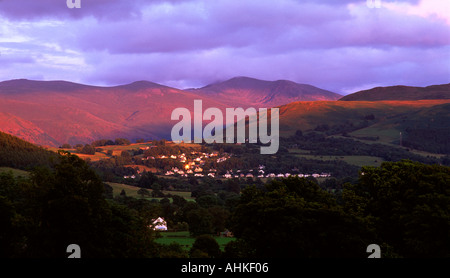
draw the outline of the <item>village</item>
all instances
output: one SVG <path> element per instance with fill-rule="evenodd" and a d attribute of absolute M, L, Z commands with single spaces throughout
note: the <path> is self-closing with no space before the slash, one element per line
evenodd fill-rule
<path fill-rule="evenodd" d="M 214 168 L 204 169 L 204 166 L 208 160 L 214 160 L 218 164 L 227 161 L 233 154 L 223 153 L 220 156 L 218 151 L 207 153 L 208 152 L 191 151 L 189 157 L 186 153 L 167 155 L 146 156 L 141 158 L 142 161 L 148 160 L 165 159 L 179 161 L 184 167 L 172 167 L 171 169 L 164 172 L 164 176 L 185 177 L 193 176 L 194 177 L 205 177 L 229 179 L 234 178 L 283 178 L 291 176 L 296 176 L 302 178 L 312 177 L 315 178 L 326 178 L 332 175 L 329 173 L 306 173 L 308 174 L 300 173 L 295 174 L 287 173 L 266 173 L 264 165 L 259 165 L 257 169 L 247 169 L 249 170 L 239 169 L 235 170 L 231 169 L 227 169 L 225 174 L 219 175 L 217 169 Z M 135 179 L 137 175 L 132 175 L 130 176 L 124 176 L 124 179 Z M 138 174 L 140 174 L 141 170 L 138 170 Z"/>

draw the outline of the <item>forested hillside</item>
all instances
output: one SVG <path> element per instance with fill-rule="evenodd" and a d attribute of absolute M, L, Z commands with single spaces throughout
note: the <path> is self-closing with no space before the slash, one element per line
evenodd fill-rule
<path fill-rule="evenodd" d="M 0 133 L 0 166 L 3 166 L 27 170 L 25 169 L 30 169 L 36 166 L 41 166 L 50 165 L 52 160 L 54 161 L 58 156 L 56 153 L 49 151 L 11 135 L 1 132 Z"/>

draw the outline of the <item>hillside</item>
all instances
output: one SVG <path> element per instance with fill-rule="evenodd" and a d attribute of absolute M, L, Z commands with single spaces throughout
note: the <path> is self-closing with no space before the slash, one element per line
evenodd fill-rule
<path fill-rule="evenodd" d="M 328 91 L 309 85 L 296 83 L 288 80 L 266 81 L 245 77 L 236 77 L 226 81 L 209 85 L 198 89 L 191 89 L 188 91 L 204 96 L 212 96 L 233 107 L 238 107 L 243 105 L 249 107 L 273 107 L 282 105 L 297 101 L 314 101 L 335 100 L 339 99 L 341 95 Z"/>
<path fill-rule="evenodd" d="M 56 162 L 57 154 L 53 152 L 49 151 L 37 146 L 11 135 L 1 132 L 0 133 L 0 167 L 9 167 L 17 169 L 29 169 L 36 166 L 40 166 L 51 165 L 51 160 Z"/>
<path fill-rule="evenodd" d="M 140 138 L 150 139 L 167 138 L 175 121 L 171 121 L 171 112 L 177 107 L 186 107 L 192 111 L 194 101 L 198 96 L 191 93 L 149 82 L 143 81 L 121 86 L 109 87 L 95 87 L 60 81 L 49 82 L 25 80 L 14 80 L 0 83 L 0 130 L 13 134 L 37 144 L 57 147 L 65 143 L 73 144 L 82 143 L 88 143 L 101 138 L 126 138 L 133 140 Z M 223 108 L 222 104 L 210 98 L 202 97 L 204 106 Z"/>
<path fill-rule="evenodd" d="M 37 144 L 57 147 L 63 144 L 89 143 L 102 138 L 126 138 L 133 141 L 140 138 L 149 139 L 169 139 L 172 126 L 177 122 L 171 120 L 171 113 L 175 108 L 184 107 L 193 112 L 194 99 L 202 99 L 203 109 L 215 107 L 223 110 L 227 107 L 269 107 L 299 99 L 315 97 L 319 99 L 337 99 L 336 94 L 307 85 L 302 85 L 287 81 L 270 82 L 247 78 L 236 78 L 227 82 L 209 86 L 208 93 L 211 88 L 215 94 L 206 93 L 206 89 L 194 90 L 181 90 L 146 81 L 139 81 L 124 85 L 109 87 L 92 86 L 63 81 L 35 81 L 22 79 L 0 82 L 0 130 Z M 247 94 L 241 93 L 244 88 Z"/>
<path fill-rule="evenodd" d="M 378 87 L 367 90 L 360 91 L 352 94 L 347 95 L 338 100 L 343 101 L 370 101 L 393 100 L 416 100 L 439 99 L 450 99 L 450 82 L 449 84 L 427 86 L 427 87 L 394 86 L 384 87 Z"/>
<path fill-rule="evenodd" d="M 338 135 L 374 143 L 379 143 L 400 146 L 400 132 L 402 132 L 402 145 L 413 149 L 435 153 L 450 154 L 450 128 L 448 124 L 450 120 L 450 100 L 421 100 L 417 101 L 348 101 L 326 102 L 296 102 L 280 107 L 280 136 L 291 136 L 299 130 L 303 132 L 308 131 L 315 131 L 330 136 Z"/>
<path fill-rule="evenodd" d="M 244 77 L 237 77 L 224 82 L 210 85 L 200 89 L 181 90 L 146 81 L 139 81 L 129 84 L 111 87 L 91 86 L 62 81 L 47 81 L 15 80 L 0 82 L 0 130 L 36 144 L 57 147 L 65 143 L 73 145 L 80 143 L 84 144 L 100 139 L 126 138 L 132 141 L 141 138 L 146 140 L 155 139 L 170 139 L 170 132 L 176 121 L 171 121 L 171 113 L 175 108 L 184 107 L 192 111 L 194 100 L 201 99 L 203 103 L 203 111 L 209 107 L 217 107 L 223 111 L 227 107 L 280 107 L 280 131 L 282 136 L 292 135 L 298 130 L 313 130 L 324 132 L 328 135 L 344 135 L 359 138 L 370 138 L 388 144 L 399 144 L 401 131 L 404 145 L 415 149 L 441 153 L 447 153 L 448 147 L 444 138 L 448 138 L 449 111 L 445 105 L 436 110 L 432 107 L 449 103 L 450 99 L 432 100 L 410 100 L 344 101 L 352 98 L 370 96 L 374 98 L 422 98 L 447 97 L 450 84 L 419 88 L 400 86 L 377 88 L 347 96 L 338 101 L 320 99 L 336 99 L 338 95 L 309 85 L 298 84 L 290 81 L 265 81 Z M 311 101 L 290 101 L 308 98 L 316 98 Z M 440 111 L 440 115 L 436 116 L 434 111 Z M 277 105 L 284 102 L 289 104 Z"/>

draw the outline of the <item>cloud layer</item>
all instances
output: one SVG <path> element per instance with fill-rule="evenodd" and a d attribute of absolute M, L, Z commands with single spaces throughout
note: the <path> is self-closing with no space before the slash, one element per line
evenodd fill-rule
<path fill-rule="evenodd" d="M 364 0 L 328 1 L 268 0 L 226 0 L 204 1 L 197 0 L 171 1 L 82 0 L 82 9 L 68 9 L 65 0 L 0 0 L 0 80 L 23 78 L 47 80 L 61 79 L 99 85 L 115 85 L 141 80 L 147 80 L 180 88 L 197 87 L 236 76 L 248 76 L 268 80 L 287 79 L 300 83 L 306 83 L 344 94 L 374 86 L 401 85 L 423 86 L 450 82 L 450 5 L 445 1 L 395 1 L 381 0 L 381 8 L 370 8 Z"/>

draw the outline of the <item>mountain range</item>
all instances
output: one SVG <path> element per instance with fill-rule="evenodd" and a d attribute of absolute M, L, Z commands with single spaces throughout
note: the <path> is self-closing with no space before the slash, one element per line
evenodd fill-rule
<path fill-rule="evenodd" d="M 171 127 L 177 122 L 170 119 L 174 108 L 184 107 L 193 112 L 194 99 L 202 99 L 203 110 L 209 107 L 215 107 L 223 110 L 228 107 L 280 108 L 280 128 L 282 134 L 290 134 L 299 129 L 303 130 L 325 124 L 342 124 L 374 113 L 377 119 L 407 113 L 447 102 L 442 99 L 449 99 L 450 84 L 431 86 L 424 89 L 399 86 L 372 89 L 344 96 L 306 84 L 300 84 L 287 80 L 267 81 L 246 77 L 236 77 L 229 80 L 212 84 L 201 88 L 182 90 L 146 81 L 139 81 L 124 85 L 108 87 L 86 85 L 63 81 L 37 81 L 22 79 L 0 82 L 0 130 L 39 145 L 48 146 L 59 146 L 63 144 L 89 143 L 95 140 L 102 139 L 126 138 L 132 140 L 170 138 Z M 421 101 L 416 99 L 428 99 L 429 101 Z M 430 99 L 440 98 L 434 102 Z"/>
<path fill-rule="evenodd" d="M 223 82 L 210 85 L 203 88 L 182 90 L 146 81 L 139 81 L 124 85 L 109 87 L 92 86 L 63 81 L 37 81 L 21 79 L 0 82 L 0 130 L 40 145 L 57 146 L 64 144 L 88 143 L 101 138 L 128 138 L 132 140 L 140 138 L 148 139 L 169 138 L 171 129 L 175 122 L 171 120 L 171 113 L 175 108 L 184 107 L 193 112 L 194 99 L 202 99 L 203 107 L 216 107 L 223 110 L 227 107 L 271 107 L 286 104 L 293 101 L 314 100 L 337 100 L 341 95 L 311 86 L 282 80 L 272 82 L 243 77 L 239 77 Z"/>

